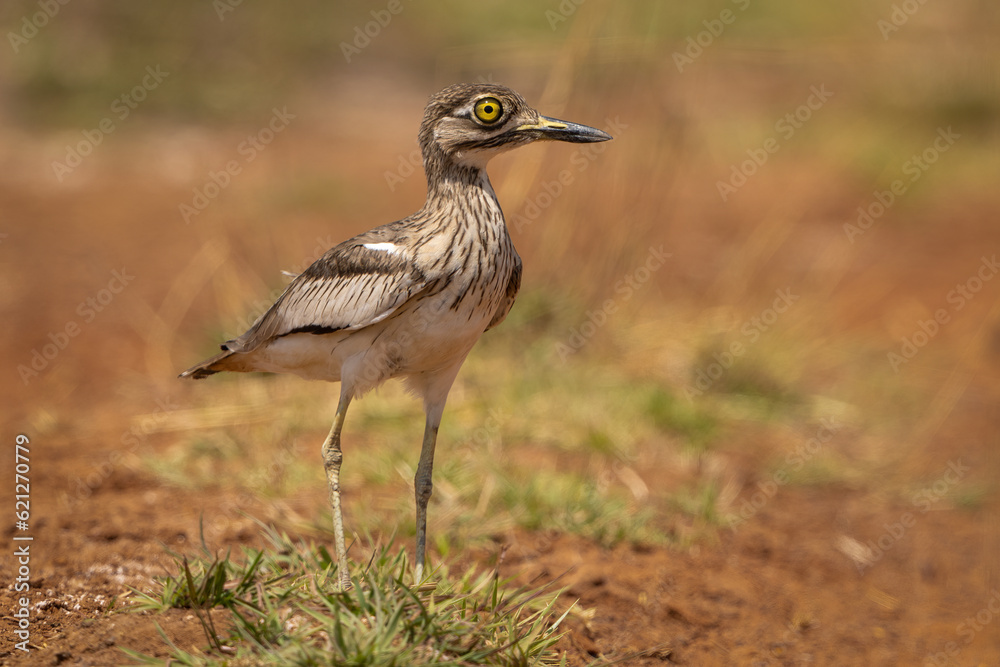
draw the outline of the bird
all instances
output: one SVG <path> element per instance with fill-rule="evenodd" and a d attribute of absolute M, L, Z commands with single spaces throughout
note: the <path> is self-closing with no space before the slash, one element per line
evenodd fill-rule
<path fill-rule="evenodd" d="M 491 157 L 543 139 L 582 144 L 613 139 L 603 130 L 541 115 L 515 91 L 498 83 L 454 84 L 429 97 L 417 135 L 428 187 L 424 206 L 409 217 L 377 227 L 336 245 L 293 279 L 277 300 L 245 333 L 221 345 L 222 352 L 184 371 L 179 377 L 199 379 L 221 372 L 291 373 L 306 379 L 340 382 L 340 395 L 333 423 L 321 449 L 332 516 L 339 582 L 344 589 L 351 588 L 343 524 L 340 475 L 343 458 L 341 433 L 350 402 L 392 378 L 402 379 L 411 393 L 422 399 L 426 418 L 414 484 L 416 523 L 415 581 L 422 583 L 425 560 L 427 506 L 432 493 L 432 472 L 437 436 L 447 397 L 462 364 L 480 336 L 506 319 L 521 285 L 522 265 L 485 168 Z"/>

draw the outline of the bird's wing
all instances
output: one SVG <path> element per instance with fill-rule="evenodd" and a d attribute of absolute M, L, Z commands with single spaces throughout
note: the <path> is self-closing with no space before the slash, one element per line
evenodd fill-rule
<path fill-rule="evenodd" d="M 295 279 L 267 312 L 262 315 L 246 333 L 226 343 L 222 348 L 235 352 L 250 352 L 271 339 L 299 332 L 320 334 L 362 328 L 387 318 L 407 301 L 427 286 L 428 278 L 415 266 L 399 229 L 386 226 L 355 237 L 331 249 Z"/>

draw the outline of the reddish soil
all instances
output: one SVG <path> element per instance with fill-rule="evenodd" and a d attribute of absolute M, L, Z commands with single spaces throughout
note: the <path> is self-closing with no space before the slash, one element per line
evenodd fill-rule
<path fill-rule="evenodd" d="M 685 551 L 624 546 L 606 549 L 574 536 L 520 532 L 500 537 L 508 549 L 500 572 L 532 587 L 553 581 L 568 588 L 562 600 L 577 600 L 582 614 L 569 617 L 569 634 L 562 643 L 573 665 L 585 664 L 594 657 L 624 658 L 624 664 L 749 665 L 871 665 L 916 664 L 954 644 L 956 665 L 992 664 L 1000 649 L 1000 639 L 987 622 L 982 632 L 974 632 L 977 613 L 988 621 L 990 598 L 983 596 L 982 566 L 992 560 L 996 534 L 984 534 L 982 512 L 928 512 L 863 575 L 835 546 L 844 525 L 850 525 L 855 533 L 876 541 L 907 507 L 874 507 L 866 493 L 847 488 L 785 489 L 742 527 Z M 226 499 L 211 492 L 193 496 L 126 469 L 117 470 L 84 501 L 70 508 L 58 503 L 59 492 L 102 454 L 102 440 L 49 436 L 33 470 L 33 497 L 38 499 L 31 546 L 31 654 L 10 649 L 16 641 L 10 614 L 0 632 L 4 647 L 3 664 L 119 664 L 125 661 L 121 646 L 166 658 L 166 647 L 154 628 L 158 625 L 179 647 L 205 647 L 205 636 L 193 614 L 180 609 L 156 616 L 106 613 L 109 599 L 127 594 L 127 586 L 142 587 L 169 562 L 165 550 L 195 550 L 199 512 L 209 513 Z M 247 520 L 217 541 L 218 546 L 257 542 L 257 528 Z M 469 561 L 494 562 L 498 548 L 468 554 Z M 8 588 L 0 593 L 3 609 L 13 610 L 17 595 Z M 12 559 L 5 555 L 5 571 L 13 569 Z M 316 507 L 322 503 L 322 489 L 316 489 Z"/>

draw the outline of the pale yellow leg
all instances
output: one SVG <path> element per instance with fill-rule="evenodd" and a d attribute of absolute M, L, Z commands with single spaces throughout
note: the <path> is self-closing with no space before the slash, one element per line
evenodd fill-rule
<path fill-rule="evenodd" d="M 425 430 L 418 467 L 414 480 L 416 505 L 416 545 L 415 578 L 417 585 L 422 581 L 426 549 L 426 530 L 427 506 L 432 493 L 432 476 L 433 462 L 440 417 L 432 419 L 429 415 Z"/>
<path fill-rule="evenodd" d="M 341 505 L 340 486 L 340 470 L 343 457 L 340 440 L 347 409 L 351 401 L 351 394 L 342 394 L 335 418 L 330 431 L 322 447 L 322 452 L 329 491 L 329 498 L 333 517 L 335 546 L 337 558 L 339 580 L 342 588 L 347 589 L 351 587 L 346 551 L 346 545 Z"/>

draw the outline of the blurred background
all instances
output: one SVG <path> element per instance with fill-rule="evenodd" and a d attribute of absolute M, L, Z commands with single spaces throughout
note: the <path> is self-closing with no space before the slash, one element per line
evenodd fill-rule
<path fill-rule="evenodd" d="M 196 538 L 199 516 L 214 545 L 253 540 L 256 528 L 242 513 L 323 536 L 328 518 L 318 449 L 335 408 L 336 388 L 283 377 L 222 377 L 186 385 L 174 377 L 247 328 L 296 273 L 342 239 L 418 210 L 425 192 L 415 136 L 428 95 L 455 82 L 495 82 L 512 86 L 543 114 L 607 129 L 615 141 L 591 146 L 537 145 L 496 158 L 489 170 L 525 268 L 522 292 L 507 322 L 484 337 L 461 373 L 445 414 L 431 519 L 439 557 L 495 562 L 494 542 L 512 544 L 514 570 L 557 574 L 586 543 L 617 554 L 665 553 L 699 591 L 698 554 L 714 553 L 735 572 L 769 572 L 771 584 L 738 595 L 784 599 L 777 613 L 743 606 L 738 622 L 688 637 L 687 659 L 711 665 L 717 645 L 736 646 L 734 625 L 757 647 L 793 626 L 795 655 L 850 655 L 869 664 L 988 664 L 1000 651 L 1000 631 L 982 618 L 969 639 L 960 626 L 997 596 L 1000 357 L 998 179 L 1000 165 L 1000 5 L 983 0 L 813 3 L 755 0 L 668 3 L 607 1 L 376 3 L 193 1 L 160 3 L 7 0 L 0 9 L 0 306 L 8 379 L 0 386 L 9 428 L 32 435 L 51 543 L 49 576 L 59 581 L 71 558 L 155 563 L 160 546 Z M 353 405 L 345 434 L 346 522 L 366 538 L 413 535 L 410 483 L 422 424 L 419 405 L 393 385 Z M 592 636 L 605 652 L 619 645 L 600 610 L 633 605 L 635 589 L 602 592 L 574 580 L 576 594 L 598 610 Z M 667 627 L 698 625 L 701 612 L 669 613 L 631 624 L 635 644 Z"/>

